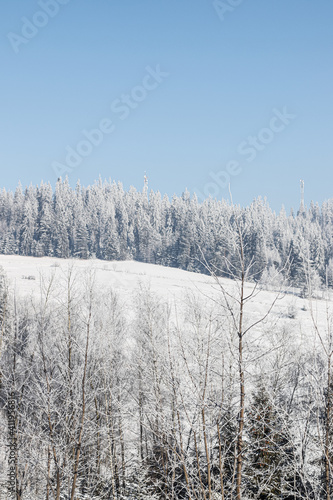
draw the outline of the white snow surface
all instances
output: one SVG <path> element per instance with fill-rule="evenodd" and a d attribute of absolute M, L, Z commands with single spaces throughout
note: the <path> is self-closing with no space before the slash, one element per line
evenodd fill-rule
<path fill-rule="evenodd" d="M 133 306 L 133 299 L 141 286 L 148 287 L 155 296 L 177 308 L 177 313 L 183 311 L 188 296 L 193 295 L 202 299 L 203 303 L 210 303 L 213 307 L 215 299 L 217 306 L 223 296 L 214 278 L 210 276 L 162 266 L 131 261 L 104 261 L 96 259 L 85 260 L 75 259 L 60 259 L 49 257 L 32 257 L 5 255 L 0 255 L 0 265 L 6 273 L 11 289 L 18 297 L 38 300 L 41 295 L 41 283 L 47 281 L 54 273 L 56 278 L 66 277 L 66 272 L 73 266 L 79 274 L 90 270 L 94 271 L 97 290 L 105 291 L 109 288 L 115 289 L 123 299 L 130 313 Z M 296 343 L 304 340 L 304 336 L 313 341 L 315 334 L 311 317 L 309 300 L 299 297 L 296 290 L 290 288 L 282 293 L 276 302 L 269 316 L 268 323 L 260 324 L 260 328 L 268 328 L 275 323 L 292 325 L 293 333 Z M 261 290 L 258 294 L 247 303 L 245 311 L 251 324 L 264 316 L 270 308 L 277 296 L 277 290 Z M 329 301 L 323 299 L 323 294 L 318 291 L 317 300 L 312 302 L 313 311 L 318 327 L 324 336 L 327 329 L 327 311 L 333 310 L 333 302 L 331 297 Z M 235 281 L 222 278 L 220 282 L 228 293 L 237 295 L 237 285 Z M 254 284 L 246 283 L 246 293 L 250 294 L 253 289 Z M 290 308 L 296 313 L 294 318 L 289 318 Z"/>
<path fill-rule="evenodd" d="M 159 298 L 171 306 L 173 319 L 186 321 L 186 308 L 189 296 L 194 295 L 205 310 L 206 304 L 218 312 L 222 299 L 222 293 L 213 277 L 162 266 L 131 261 L 103 261 L 95 259 L 87 260 L 25 257 L 0 255 L 0 265 L 5 271 L 12 291 L 19 297 L 28 300 L 40 300 L 43 284 L 55 273 L 56 280 L 65 279 L 69 269 L 74 266 L 79 278 L 89 271 L 94 271 L 97 291 L 105 292 L 109 289 L 116 289 L 126 309 L 126 318 L 130 320 L 134 316 L 136 296 L 142 286 L 150 289 L 154 297 Z M 319 334 L 325 344 L 333 316 L 333 302 L 332 297 L 324 299 L 324 292 L 318 291 L 312 303 L 313 319 L 311 315 L 311 304 L 309 300 L 299 297 L 299 290 L 289 288 L 284 290 L 276 301 L 278 290 L 272 290 L 263 289 L 246 304 L 244 318 L 246 325 L 253 324 L 263 318 L 274 302 L 272 310 L 266 320 L 257 324 L 246 338 L 246 352 L 245 356 L 247 373 L 263 377 L 264 373 L 272 375 L 280 369 L 282 383 L 289 383 L 283 378 L 286 366 L 295 364 L 296 358 L 301 359 L 302 354 L 323 352 Z M 237 295 L 237 282 L 221 278 L 220 283 L 229 295 Z M 295 430 L 296 439 L 301 443 L 305 425 L 302 414 Z M 269 355 L 279 351 L 281 347 L 286 347 L 282 351 L 287 354 L 279 358 L 279 367 L 274 366 L 275 360 L 270 364 Z M 254 388 L 254 378 L 247 378 L 247 390 Z M 247 283 L 245 292 L 248 296 L 255 286 L 251 283 Z M 237 343 L 237 335 L 233 337 Z M 26 279 L 32 276 L 36 279 Z"/>

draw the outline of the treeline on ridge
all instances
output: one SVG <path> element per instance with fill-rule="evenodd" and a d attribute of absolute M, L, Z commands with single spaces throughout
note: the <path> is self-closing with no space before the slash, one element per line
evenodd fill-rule
<path fill-rule="evenodd" d="M 278 215 L 271 209 L 266 201 L 258 198 L 248 207 L 233 206 L 225 200 L 208 199 L 201 203 L 186 190 L 181 196 L 174 195 L 171 200 L 158 192 L 150 191 L 149 195 L 132 187 L 126 192 L 120 183 L 99 181 L 88 187 L 81 187 L 80 182 L 73 190 L 67 180 L 58 179 L 54 191 L 49 183 L 38 186 L 30 186 L 23 190 L 20 184 L 14 193 L 3 189 L 0 195 L 0 253 L 42 257 L 51 256 L 62 258 L 75 257 L 85 259 L 94 257 L 107 260 L 134 260 L 174 267 L 197 272 L 207 272 L 201 256 L 217 269 L 220 275 L 228 275 L 225 265 L 226 258 L 231 263 L 236 257 L 230 241 L 230 234 L 235 232 L 235 218 L 241 217 L 246 233 L 244 237 L 247 258 L 254 261 L 253 275 L 258 279 L 269 279 L 278 269 L 287 281 L 294 286 L 304 286 L 304 261 L 311 264 L 313 282 L 317 284 L 324 283 L 331 287 L 333 283 L 333 201 L 329 200 L 321 206 L 312 202 L 310 208 L 288 215 L 283 208 Z"/>

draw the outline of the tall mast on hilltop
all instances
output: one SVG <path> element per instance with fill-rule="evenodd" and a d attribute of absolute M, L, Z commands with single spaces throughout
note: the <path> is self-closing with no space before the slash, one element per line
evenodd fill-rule
<path fill-rule="evenodd" d="M 301 195 L 300 206 L 300 211 L 304 211 L 304 180 L 300 180 L 300 191 Z"/>
<path fill-rule="evenodd" d="M 148 197 L 148 178 L 146 174 L 146 172 L 145 170 L 144 177 L 144 186 L 143 190 L 144 194 Z"/>

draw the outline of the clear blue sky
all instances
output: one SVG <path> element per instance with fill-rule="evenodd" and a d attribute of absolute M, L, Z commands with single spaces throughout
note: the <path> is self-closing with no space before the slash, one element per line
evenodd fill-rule
<path fill-rule="evenodd" d="M 217 9 L 212 0 L 53 0 L 53 6 L 45 0 L 10 0 L 0 4 L 1 63 L 0 98 L 1 120 L 1 186 L 13 190 L 20 179 L 24 185 L 48 180 L 54 185 L 57 178 L 53 165 L 57 162 L 70 169 L 69 178 L 72 186 L 79 178 L 84 186 L 90 184 L 100 175 L 141 189 L 145 169 L 148 175 L 150 188 L 169 194 L 180 194 L 186 188 L 204 194 L 210 192 L 219 198 L 228 196 L 224 172 L 232 171 L 231 185 L 234 201 L 246 205 L 259 195 L 266 196 L 274 209 L 297 207 L 299 202 L 299 179 L 305 179 L 306 203 L 333 198 L 333 57 L 333 3 L 329 0 L 306 1 L 302 0 L 221 0 Z M 90 131 L 102 123 L 109 132 L 93 137 L 98 146 L 82 146 L 83 130 Z M 66 164 L 66 146 L 88 153 L 77 166 Z M 293 118 L 274 119 L 277 113 L 292 114 Z M 159 64 L 163 77 L 151 77 Z M 27 20 L 40 26 L 28 25 Z"/>

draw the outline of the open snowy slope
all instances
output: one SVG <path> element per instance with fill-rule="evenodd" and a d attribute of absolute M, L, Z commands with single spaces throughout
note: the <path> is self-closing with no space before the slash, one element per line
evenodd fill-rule
<path fill-rule="evenodd" d="M 137 289 L 140 283 L 146 286 L 150 285 L 152 290 L 165 298 L 175 297 L 182 294 L 184 290 L 189 288 L 195 290 L 199 287 L 210 287 L 213 281 L 210 277 L 177 269 L 131 261 L 116 261 L 112 262 L 99 260 L 59 259 L 44 257 L 40 258 L 30 257 L 0 255 L 0 266 L 4 269 L 13 289 L 21 296 L 40 296 L 40 277 L 48 278 L 54 274 L 59 277 L 66 274 L 69 268 L 74 268 L 77 272 L 92 270 L 96 277 L 96 285 L 104 290 L 108 287 L 116 288 L 120 293 L 133 291 Z"/>
<path fill-rule="evenodd" d="M 39 299 L 41 292 L 41 279 L 46 280 L 54 274 L 57 280 L 63 278 L 72 266 L 79 274 L 90 270 L 95 273 L 96 288 L 104 291 L 109 288 L 115 288 L 125 300 L 127 307 L 132 308 L 133 298 L 140 286 L 149 287 L 153 294 L 168 302 L 180 312 L 189 294 L 201 297 L 203 302 L 212 300 L 221 301 L 221 292 L 212 277 L 196 273 L 189 272 L 178 269 L 131 261 L 116 261 L 112 262 L 97 260 L 60 259 L 45 257 L 39 258 L 29 257 L 0 255 L 0 265 L 5 271 L 10 283 L 10 287 L 18 296 Z M 298 297 L 289 290 L 282 294 L 276 302 L 269 317 L 269 323 L 280 323 L 292 324 L 295 338 L 299 335 L 308 334 L 314 328 L 311 318 L 309 300 Z M 277 293 L 273 291 L 262 290 L 246 305 L 246 312 L 251 322 L 259 319 L 267 312 L 276 298 Z M 328 302 L 320 299 L 313 302 L 313 308 L 316 320 L 323 332 L 326 328 L 327 307 L 333 311 L 333 302 Z M 232 280 L 222 279 L 221 282 L 229 294 L 237 295 L 237 285 Z M 247 284 L 246 291 L 248 295 L 253 288 L 253 284 Z"/>

